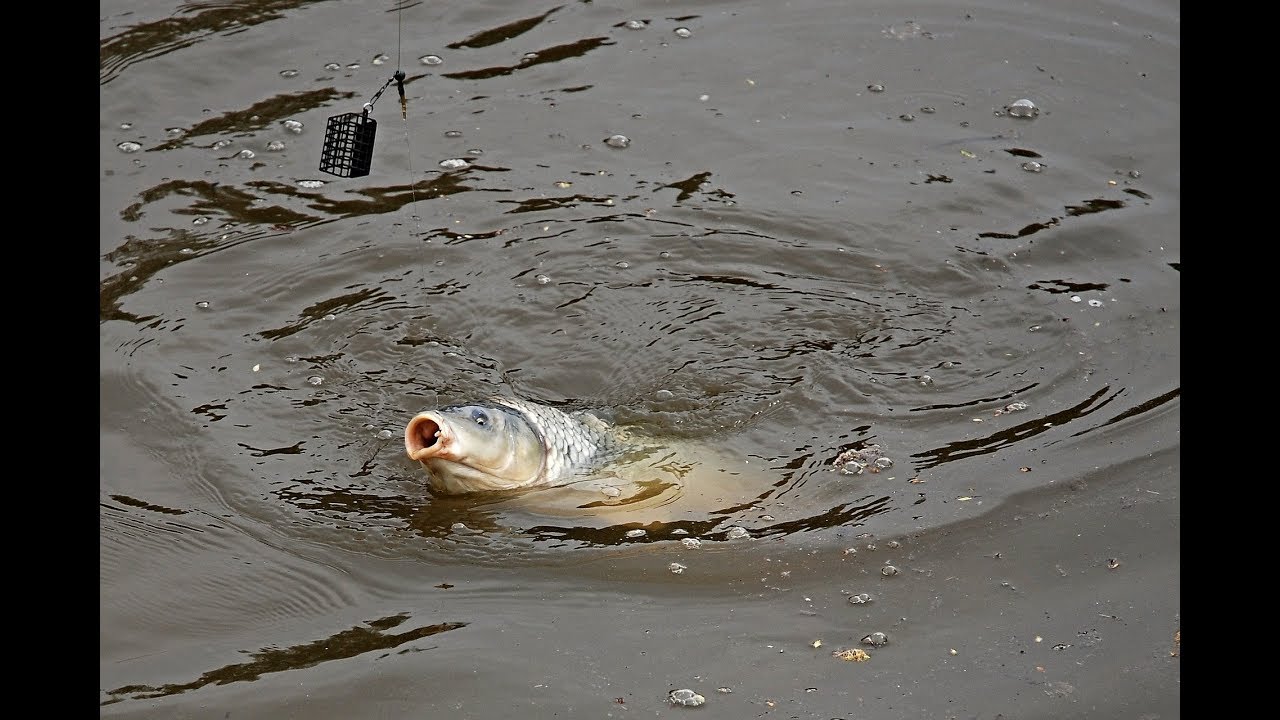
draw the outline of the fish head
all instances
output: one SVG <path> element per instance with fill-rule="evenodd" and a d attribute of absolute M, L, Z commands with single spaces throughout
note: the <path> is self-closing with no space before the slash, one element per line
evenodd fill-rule
<path fill-rule="evenodd" d="M 547 451 L 541 436 L 517 409 L 496 405 L 458 405 L 423 411 L 414 416 L 405 427 L 405 447 L 408 457 L 419 462 L 426 470 L 431 488 L 436 492 L 454 494 L 488 490 L 509 490 L 537 484 L 542 478 Z"/>

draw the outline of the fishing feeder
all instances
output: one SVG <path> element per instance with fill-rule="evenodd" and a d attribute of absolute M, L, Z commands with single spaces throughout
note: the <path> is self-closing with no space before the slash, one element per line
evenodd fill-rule
<path fill-rule="evenodd" d="M 377 125 L 376 120 L 370 118 L 366 109 L 363 113 L 346 113 L 328 118 L 324 142 L 321 155 L 319 170 L 341 177 L 359 177 L 369 175 Z"/>
<path fill-rule="evenodd" d="M 368 116 L 374 104 L 392 81 L 397 81 L 403 118 L 408 116 L 403 82 L 405 78 L 404 71 L 397 71 L 362 109 L 361 113 L 346 113 L 328 117 L 319 168 L 323 172 L 346 178 L 367 176 L 370 170 L 378 121 Z"/>

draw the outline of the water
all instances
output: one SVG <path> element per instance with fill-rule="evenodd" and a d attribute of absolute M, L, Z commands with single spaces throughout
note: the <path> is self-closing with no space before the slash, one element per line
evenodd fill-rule
<path fill-rule="evenodd" d="M 189 6 L 106 3 L 100 12 L 100 699 L 102 716 L 373 717 L 595 717 L 696 712 L 716 717 L 966 716 L 1178 716 L 1179 544 L 1180 12 L 1176 3 L 986 4 L 802 2 L 707 6 L 564 4 L 405 5 L 399 58 L 395 8 L 338 3 Z M 670 442 L 691 479 L 677 517 L 603 514 L 587 522 L 539 511 L 533 497 L 432 498 L 403 454 L 400 429 L 415 410 L 499 392 L 582 410 Z M 371 113 L 380 125 L 369 176 L 345 179 L 317 173 L 327 117 L 359 110 L 398 67 L 408 72 L 406 121 L 393 83 Z M 875 631 L 893 639 L 855 667 L 834 656 Z M 874 448 L 891 462 L 843 475 L 835 461 Z M 995 113 L 1026 96 L 1041 109 L 1034 121 Z M 697 710 L 670 704 L 676 688 L 710 698 Z M 243 163 L 212 146 L 273 150 Z M 625 151 L 600 143 L 619 129 L 630 139 Z"/>

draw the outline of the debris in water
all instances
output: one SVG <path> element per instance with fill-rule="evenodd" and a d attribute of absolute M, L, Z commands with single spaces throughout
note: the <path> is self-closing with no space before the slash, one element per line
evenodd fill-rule
<path fill-rule="evenodd" d="M 846 650 L 836 651 L 831 654 L 835 657 L 845 661 L 862 662 L 870 659 L 870 655 L 861 649 L 848 649 Z"/>
<path fill-rule="evenodd" d="M 995 411 L 994 415 L 1006 414 L 1027 409 L 1027 404 L 1019 401 L 1011 403 Z"/>
<path fill-rule="evenodd" d="M 893 461 L 884 455 L 879 445 L 872 444 L 861 448 L 851 448 L 840 453 L 832 462 L 834 469 L 844 475 L 858 475 L 865 471 L 877 473 L 892 466 Z"/>
<path fill-rule="evenodd" d="M 679 689 L 671 692 L 669 696 L 670 703 L 674 705 L 694 707 L 700 706 L 705 703 L 705 698 L 701 695 L 689 689 Z"/>

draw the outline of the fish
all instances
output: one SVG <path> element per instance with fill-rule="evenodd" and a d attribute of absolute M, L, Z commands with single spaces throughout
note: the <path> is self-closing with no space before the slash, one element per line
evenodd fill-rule
<path fill-rule="evenodd" d="M 551 406 L 511 397 L 494 396 L 475 404 L 459 404 L 419 412 L 410 419 L 404 429 L 405 452 L 410 460 L 418 462 L 426 472 L 429 487 L 436 493 L 447 495 L 561 486 L 597 475 L 604 469 L 629 459 L 638 459 L 654 449 L 648 444 L 634 440 L 627 432 L 611 426 L 588 411 L 566 412 Z"/>

